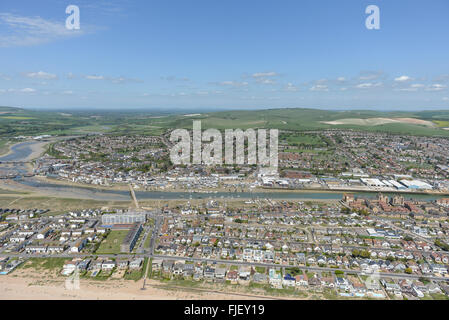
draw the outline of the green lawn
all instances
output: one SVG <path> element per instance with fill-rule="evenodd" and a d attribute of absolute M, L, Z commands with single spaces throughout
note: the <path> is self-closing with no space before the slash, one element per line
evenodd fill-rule
<path fill-rule="evenodd" d="M 120 253 L 120 246 L 129 230 L 112 230 L 107 237 L 107 238 L 102 241 L 99 247 L 96 252 L 98 254 L 109 254 Z"/>
<path fill-rule="evenodd" d="M 37 270 L 53 270 L 62 269 L 63 266 L 66 261 L 71 260 L 67 258 L 52 257 L 54 258 L 31 258 L 21 265 L 20 268 L 26 269 L 31 268 Z"/>
<path fill-rule="evenodd" d="M 144 277 L 144 273 L 145 273 L 148 261 L 148 258 L 144 258 L 144 260 L 142 268 L 139 270 L 131 271 L 129 270 L 125 273 L 124 278 L 126 280 L 132 280 L 137 281 Z"/>

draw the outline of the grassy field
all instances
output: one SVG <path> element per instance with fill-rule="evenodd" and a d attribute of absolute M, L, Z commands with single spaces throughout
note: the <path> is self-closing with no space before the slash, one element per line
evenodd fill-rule
<path fill-rule="evenodd" d="M 449 131 L 441 129 L 449 125 L 449 111 L 393 112 L 368 111 L 364 110 L 340 111 L 292 108 L 243 111 L 230 111 L 203 113 L 190 116 L 178 113 L 164 114 L 160 112 L 140 111 L 129 111 L 125 112 L 111 111 L 73 111 L 64 113 L 43 111 L 34 111 L 17 108 L 0 107 L 0 137 L 12 137 L 20 135 L 38 135 L 47 134 L 64 136 L 90 133 L 129 134 L 160 135 L 170 129 L 181 128 L 192 129 L 192 120 L 202 120 L 202 129 L 213 128 L 221 129 L 236 128 L 269 128 L 301 132 L 310 130 L 331 129 L 351 129 L 365 131 L 386 132 L 394 134 L 400 134 L 449 136 Z M 429 121 L 436 127 L 410 123 L 390 123 L 375 125 L 363 125 L 345 124 L 335 125 L 322 123 L 344 119 L 355 119 L 347 123 L 358 123 L 357 119 L 370 119 L 373 118 L 413 118 Z M 320 145 L 321 141 L 305 136 L 295 138 L 291 138 L 293 143 L 312 145 Z"/>
<path fill-rule="evenodd" d="M 1 189 L 0 187 L 0 194 L 5 195 L 17 194 L 18 195 L 25 195 L 30 193 L 27 192 L 22 192 L 14 191 L 5 189 Z"/>
<path fill-rule="evenodd" d="M 58 271 L 63 268 L 65 261 L 66 261 L 70 260 L 66 258 L 53 257 L 55 258 L 31 258 L 29 259 L 18 268 L 26 269 L 30 268 L 36 270 L 48 270 L 52 271 L 54 270 Z"/>
<path fill-rule="evenodd" d="M 438 127 L 449 127 L 449 121 L 445 120 L 434 120 L 434 123 L 436 123 Z"/>
<path fill-rule="evenodd" d="M 107 237 L 107 238 L 102 241 L 99 247 L 96 252 L 98 254 L 109 254 L 120 253 L 120 246 L 129 230 L 112 230 Z"/>
<path fill-rule="evenodd" d="M 202 129 L 213 128 L 221 129 L 232 128 L 239 128 L 243 129 L 252 128 L 274 128 L 282 130 L 298 131 L 298 132 L 311 130 L 330 129 L 351 129 L 365 131 L 385 132 L 395 134 L 406 134 L 430 136 L 434 135 L 449 136 L 449 132 L 438 127 L 430 127 L 422 125 L 409 123 L 390 123 L 372 126 L 344 124 L 338 125 L 334 125 L 323 123 L 325 121 L 333 121 L 341 119 L 348 119 L 352 118 L 363 119 L 379 117 L 390 118 L 413 118 L 435 122 L 441 120 L 449 119 L 449 111 L 439 111 L 419 112 L 415 113 L 409 112 L 352 111 L 334 111 L 324 110 L 291 108 L 293 109 L 274 109 L 251 111 L 232 111 L 207 113 L 186 117 L 182 115 L 174 115 L 162 118 L 151 119 L 150 123 L 156 126 L 167 129 L 174 128 L 181 128 L 192 129 L 192 120 L 202 120 Z M 307 141 L 308 138 L 299 138 L 304 142 L 310 142 L 316 145 L 316 141 Z"/>
<path fill-rule="evenodd" d="M 25 195 L 28 193 L 17 193 L 19 192 L 5 190 L 6 195 L 0 195 L 0 207 L 2 208 L 31 209 L 37 208 L 38 209 L 48 209 L 52 210 L 47 215 L 55 215 L 67 212 L 71 210 L 79 210 L 93 208 L 91 209 L 106 207 L 129 208 L 129 201 L 99 201 L 84 199 L 71 199 L 47 197 L 29 197 Z M 4 193 L 0 189 L 0 194 Z"/>
<path fill-rule="evenodd" d="M 126 280 L 132 280 L 137 281 L 144 277 L 144 273 L 145 274 L 148 262 L 148 258 L 144 258 L 144 261 L 141 269 L 139 270 L 132 270 L 134 271 L 129 270 L 125 273 L 124 278 Z"/>
<path fill-rule="evenodd" d="M 0 156 L 4 155 L 5 154 L 9 151 L 9 145 L 10 147 L 9 140 L 5 139 L 0 139 Z"/>
<path fill-rule="evenodd" d="M 326 145 L 322 139 L 317 135 L 308 134 L 294 133 L 288 133 L 290 134 L 285 134 L 281 135 L 280 139 L 284 139 L 290 146 L 301 146 L 318 147 L 322 147 L 326 146 Z"/>

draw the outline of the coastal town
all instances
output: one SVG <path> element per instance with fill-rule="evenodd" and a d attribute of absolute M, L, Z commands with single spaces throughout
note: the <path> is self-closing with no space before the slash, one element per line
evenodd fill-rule
<path fill-rule="evenodd" d="M 417 299 L 429 297 L 443 297 L 448 295 L 449 233 L 449 198 L 442 198 L 431 202 L 405 199 L 400 195 L 389 197 L 381 193 L 369 198 L 356 197 L 348 192 L 339 202 L 332 204 L 297 201 L 275 201 L 268 199 L 252 199 L 233 207 L 217 199 L 194 205 L 189 202 L 175 207 L 167 206 L 143 209 L 138 207 L 129 209 L 97 208 L 54 215 L 48 208 L 24 210 L 1 208 L 0 255 L 0 274 L 13 274 L 35 259 L 56 259 L 61 260 L 58 271 L 63 278 L 79 274 L 82 279 L 123 279 L 134 280 L 146 278 L 187 283 L 198 286 L 225 285 L 231 293 L 233 286 L 253 287 L 268 295 L 274 290 L 293 296 L 302 296 L 312 293 L 321 294 L 327 297 L 340 297 L 388 299 Z"/>
<path fill-rule="evenodd" d="M 166 136 L 121 136 L 97 135 L 66 139 L 52 144 L 47 153 L 35 162 L 33 171 L 35 175 L 70 182 L 110 187 L 131 184 L 136 188 L 147 190 L 237 190 L 250 191 L 256 188 L 284 190 L 323 190 L 365 192 L 393 192 L 449 194 L 449 169 L 446 160 L 449 155 L 449 141 L 444 138 L 405 136 L 342 130 L 329 130 L 327 131 L 298 133 L 282 132 L 279 151 L 279 170 L 250 165 L 214 166 L 193 165 L 189 166 L 172 165 L 169 159 L 169 143 Z"/>
<path fill-rule="evenodd" d="M 0 299 L 7 310 L 35 317 L 40 309 L 65 316 L 117 317 L 117 310 L 136 311 L 140 306 L 145 317 L 160 313 L 166 318 L 199 319 L 270 319 L 292 312 L 292 317 L 310 313 L 359 317 L 370 311 L 373 315 L 409 318 L 427 300 L 434 306 L 449 301 L 449 57 L 448 0 L 344 1 L 135 1 L 112 0 L 108 1 L 0 0 L 0 175 Z M 121 299 L 131 306 L 120 307 Z"/>
<path fill-rule="evenodd" d="M 168 132 L 161 136 L 92 134 L 73 137 L 21 136 L 16 139 L 21 147 L 40 146 L 26 162 L 2 161 L 0 169 L 10 172 L 16 168 L 17 173 L 3 179 L 3 188 L 21 187 L 28 192 L 48 188 L 60 194 L 67 186 L 68 194 L 90 195 L 93 189 L 120 200 L 121 205 L 86 206 L 83 210 L 52 206 L 52 199 L 37 207 L 26 205 L 26 198 L 19 197 L 0 209 L 0 274 L 4 276 L 19 275 L 30 268 L 37 268 L 46 260 L 56 276 L 63 279 L 79 278 L 83 281 L 143 281 L 142 288 L 150 281 L 175 285 L 181 289 L 218 290 L 227 294 L 242 292 L 268 297 L 279 296 L 299 298 L 320 297 L 327 299 L 449 299 L 449 246 L 448 139 L 422 136 L 403 136 L 347 130 L 296 132 L 280 131 L 279 168 L 250 165 L 172 165 L 169 156 Z"/>

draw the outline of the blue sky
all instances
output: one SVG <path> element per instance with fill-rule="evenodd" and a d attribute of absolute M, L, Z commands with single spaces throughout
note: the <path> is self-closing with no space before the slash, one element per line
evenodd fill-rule
<path fill-rule="evenodd" d="M 310 0 L 276 1 L 231 0 L 221 1 L 210 0 L 112 1 L 2 0 L 0 4 L 0 104 L 33 108 L 111 108 L 124 110 L 137 108 L 160 109 L 196 109 L 306 107 L 332 109 L 371 109 L 390 110 L 449 109 L 449 0 L 418 1 L 414 0 L 370 1 L 353 0 L 337 1 Z M 80 7 L 81 27 L 79 31 L 65 29 L 65 7 L 71 4 Z M 368 30 L 365 26 L 365 8 L 372 3 L 380 8 L 380 30 Z"/>

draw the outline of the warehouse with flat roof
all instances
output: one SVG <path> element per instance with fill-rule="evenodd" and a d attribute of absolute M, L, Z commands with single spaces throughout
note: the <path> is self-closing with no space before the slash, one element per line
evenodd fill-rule
<path fill-rule="evenodd" d="M 121 245 L 121 252 L 132 252 L 133 249 L 143 229 L 142 227 L 142 223 L 138 222 L 135 222 L 125 237 Z"/>
<path fill-rule="evenodd" d="M 124 224 L 132 224 L 137 222 L 144 223 L 146 222 L 147 218 L 147 212 L 126 212 L 128 213 L 106 214 L 102 215 L 102 223 L 103 225 Z"/>

